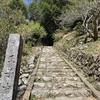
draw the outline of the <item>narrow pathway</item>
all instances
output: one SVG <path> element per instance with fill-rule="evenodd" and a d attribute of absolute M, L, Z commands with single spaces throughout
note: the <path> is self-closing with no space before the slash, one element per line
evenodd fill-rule
<path fill-rule="evenodd" d="M 31 100 L 98 100 L 94 98 L 91 93 L 91 90 L 89 90 L 76 74 L 70 67 L 66 62 L 64 62 L 62 58 L 58 55 L 53 47 L 51 47 L 47 46 L 49 47 L 44 47 L 41 55 L 39 64 L 36 77 L 35 79 L 34 86 L 31 92 L 31 96 L 33 99 Z"/>

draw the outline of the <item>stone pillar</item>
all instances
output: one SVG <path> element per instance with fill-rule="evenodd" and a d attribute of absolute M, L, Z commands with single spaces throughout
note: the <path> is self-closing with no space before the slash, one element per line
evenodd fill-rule
<path fill-rule="evenodd" d="M 22 53 L 22 39 L 20 35 L 18 34 L 10 34 L 9 37 L 7 48 L 6 53 L 4 67 L 2 73 L 2 80 L 1 85 L 0 96 L 0 100 L 16 100 L 16 96 L 17 92 L 18 82 L 20 70 L 21 57 Z"/>

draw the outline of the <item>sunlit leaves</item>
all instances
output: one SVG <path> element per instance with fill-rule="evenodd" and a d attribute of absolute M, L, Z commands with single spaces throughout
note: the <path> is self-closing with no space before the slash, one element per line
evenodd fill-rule
<path fill-rule="evenodd" d="M 40 38 L 42 38 L 46 36 L 47 34 L 45 30 L 39 23 L 34 23 L 32 20 L 28 25 L 26 24 L 20 24 L 18 28 L 17 27 L 17 32 L 21 34 L 23 36 L 24 40 L 28 38 L 27 37 L 31 36 L 32 37 L 33 35 L 33 38 L 35 34 L 36 35 Z"/>
<path fill-rule="evenodd" d="M 23 15 L 27 16 L 28 10 L 28 8 L 23 1 L 24 0 L 11 0 L 10 4 L 9 2 L 9 7 L 13 10 L 21 10 L 23 13 Z"/>

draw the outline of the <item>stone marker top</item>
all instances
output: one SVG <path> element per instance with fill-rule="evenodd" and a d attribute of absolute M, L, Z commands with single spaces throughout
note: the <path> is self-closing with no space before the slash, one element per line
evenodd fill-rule
<path fill-rule="evenodd" d="M 1 91 L 0 89 L 1 93 L 0 96 L 1 94 L 0 100 L 15 100 L 16 96 L 17 87 L 18 83 L 19 72 L 20 68 L 21 55 L 22 49 L 22 40 L 20 35 L 18 34 L 10 34 L 7 47 L 5 60 L 4 67 L 2 73 L 2 74 Z"/>

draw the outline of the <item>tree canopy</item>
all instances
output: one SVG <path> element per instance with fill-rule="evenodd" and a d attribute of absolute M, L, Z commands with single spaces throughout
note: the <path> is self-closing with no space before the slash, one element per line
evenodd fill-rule
<path fill-rule="evenodd" d="M 10 33 L 14 33 L 19 32 L 20 34 L 22 33 L 23 38 L 27 40 L 27 38 L 32 42 L 36 43 L 36 45 L 38 44 L 38 40 L 41 41 L 42 44 L 49 45 L 53 45 L 53 36 L 57 29 L 58 30 L 72 29 L 71 30 L 77 29 L 77 31 L 83 31 L 86 35 L 85 42 L 87 39 L 87 37 L 91 37 L 95 42 L 98 38 L 98 32 L 100 28 L 100 1 L 98 0 L 33 0 L 30 5 L 27 6 L 24 2 L 23 0 L 0 0 L 0 48 L 1 46 L 0 50 L 5 52 L 8 36 Z M 2 52 L 0 52 L 1 60 L 2 58 Z M 38 36 L 38 38 L 34 38 L 37 36 Z"/>

